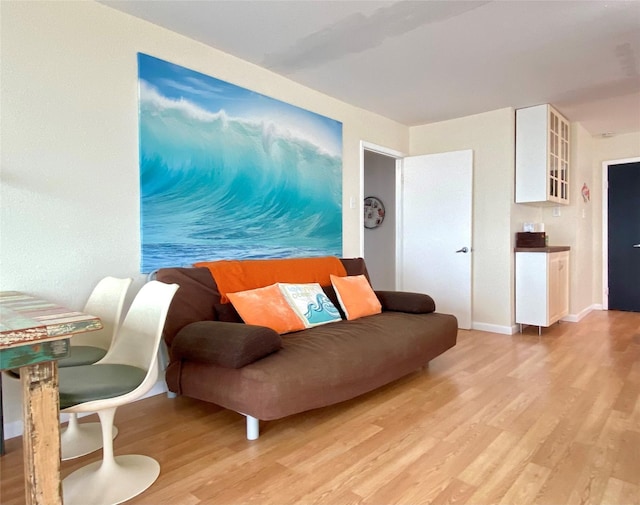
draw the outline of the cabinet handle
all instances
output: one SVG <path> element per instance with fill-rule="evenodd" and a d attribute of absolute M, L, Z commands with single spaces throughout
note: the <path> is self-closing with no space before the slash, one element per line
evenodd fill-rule
<path fill-rule="evenodd" d="M 640 243 L 639 244 L 635 244 L 631 247 L 636 248 L 640 248 Z"/>

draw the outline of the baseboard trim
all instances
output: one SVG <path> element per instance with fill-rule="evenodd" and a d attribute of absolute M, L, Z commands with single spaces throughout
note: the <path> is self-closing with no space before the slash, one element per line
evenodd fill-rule
<path fill-rule="evenodd" d="M 4 436 L 5 440 L 23 435 L 23 421 L 21 420 L 11 422 L 5 423 L 4 428 Z M 149 392 L 140 399 L 142 399 L 165 393 L 168 391 L 166 384 L 163 380 L 157 382 Z M 62 413 L 60 416 L 60 422 L 67 422 L 70 415 Z M 77 416 L 82 417 L 92 414 L 90 413 L 81 413 Z"/>
<path fill-rule="evenodd" d="M 569 314 L 562 319 L 562 321 L 571 322 L 578 322 L 588 315 L 588 314 L 594 310 L 602 310 L 602 304 L 594 304 L 575 314 Z"/>
<path fill-rule="evenodd" d="M 472 329 L 476 330 L 509 335 L 514 334 L 517 330 L 517 326 L 505 326 L 479 322 L 472 322 Z"/>
<path fill-rule="evenodd" d="M 510 326 L 505 326 L 479 322 L 472 322 L 472 329 L 476 330 L 489 332 L 508 335 L 512 335 L 519 333 L 520 329 L 518 323 Z M 594 310 L 603 310 L 602 304 L 593 304 L 576 314 L 569 314 L 561 319 L 562 321 L 569 322 L 578 322 L 581 320 Z"/>

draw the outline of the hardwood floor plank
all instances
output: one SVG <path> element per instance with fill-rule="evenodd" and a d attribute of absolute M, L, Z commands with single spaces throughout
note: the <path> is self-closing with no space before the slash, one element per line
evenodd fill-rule
<path fill-rule="evenodd" d="M 638 400 L 638 382 L 625 381 L 623 386 L 613 405 L 613 409 L 629 414 L 633 412 L 635 405 Z"/>
<path fill-rule="evenodd" d="M 404 436 L 391 436 L 388 442 L 370 452 L 368 456 L 352 466 L 348 471 L 349 476 L 343 475 L 339 486 L 345 485 L 359 495 L 365 497 L 414 465 L 415 461 L 423 455 L 428 445 L 423 445 L 425 434 L 418 430 L 410 432 Z"/>
<path fill-rule="evenodd" d="M 471 486 L 464 482 L 454 478 L 443 491 L 438 494 L 433 500 L 433 504 L 446 505 L 450 505 L 465 504 L 475 490 L 475 487 Z"/>
<path fill-rule="evenodd" d="M 520 419 L 528 410 L 532 410 L 532 405 L 539 397 L 539 393 L 533 388 L 519 392 L 517 396 L 494 416 L 486 422 L 490 425 L 504 430 L 519 431 L 515 426 L 518 419 Z M 531 420 L 527 419 L 524 423 L 523 431 L 531 425 Z"/>
<path fill-rule="evenodd" d="M 636 431 L 626 430 L 621 433 L 616 463 L 613 469 L 612 476 L 616 478 L 638 486 L 640 483 L 640 433 Z"/>
<path fill-rule="evenodd" d="M 299 472 L 310 473 L 316 468 L 324 465 L 328 462 L 332 462 L 341 457 L 355 447 L 361 444 L 375 435 L 381 432 L 382 428 L 374 425 L 365 425 L 360 427 L 348 441 L 341 439 L 336 440 L 331 437 L 319 437 L 304 444 L 297 450 L 293 450 L 283 458 L 278 459 L 278 463 L 289 468 L 294 469 Z"/>
<path fill-rule="evenodd" d="M 403 489 L 402 498 L 397 503 L 431 503 L 442 493 L 456 480 L 464 484 L 465 494 L 474 492 L 474 487 L 456 479 L 457 475 L 481 454 L 495 439 L 500 430 L 484 425 L 471 425 L 462 430 L 455 432 L 449 437 L 440 441 L 425 451 L 404 470 L 383 486 L 371 486 L 366 490 L 356 488 L 356 492 L 363 495 L 368 502 L 375 503 L 396 503 L 395 495 L 398 489 Z"/>
<path fill-rule="evenodd" d="M 515 447 L 508 451 L 492 473 L 478 486 L 478 490 L 470 499 L 470 503 L 498 503 L 530 462 L 536 451 L 555 428 L 559 421 L 555 415 L 545 413 L 539 418 L 525 435 L 520 439 Z"/>
<path fill-rule="evenodd" d="M 565 505 L 592 505 L 601 503 L 605 489 L 613 467 L 615 455 L 612 450 L 595 445 L 587 444 L 591 447 L 590 452 L 582 466 L 582 471 Z"/>
<path fill-rule="evenodd" d="M 529 463 L 513 484 L 507 491 L 500 501 L 498 505 L 511 505 L 515 504 L 522 505 L 531 505 L 535 503 L 536 497 L 540 489 L 549 477 L 551 473 L 551 469 L 533 463 Z"/>
<path fill-rule="evenodd" d="M 212 479 L 212 481 L 191 492 L 204 502 L 219 503 L 229 503 L 234 500 L 244 504 L 252 496 L 257 495 L 256 490 L 260 490 L 271 481 L 290 477 L 294 472 L 272 461 L 268 466 L 255 461 L 241 466 L 234 471 Z"/>
<path fill-rule="evenodd" d="M 498 467 L 502 465 L 505 457 L 509 453 L 516 447 L 521 437 L 508 431 L 504 431 L 498 435 L 490 445 L 469 465 L 460 473 L 459 478 L 464 481 L 477 487 L 485 483 L 489 477 L 495 473 Z"/>
<path fill-rule="evenodd" d="M 602 505 L 636 505 L 640 504 L 640 493 L 638 487 L 612 477 L 608 482 L 601 504 Z"/>
<path fill-rule="evenodd" d="M 583 422 L 574 435 L 574 440 L 589 444 L 596 444 L 606 424 L 613 402 L 611 395 L 601 391 L 596 397 Z"/>
<path fill-rule="evenodd" d="M 577 432 L 583 424 L 592 405 L 590 399 L 585 396 L 580 396 L 573 404 L 572 408 L 564 413 L 562 418 L 551 433 L 550 433 L 534 454 L 530 461 L 551 469 L 557 467 L 568 449 L 574 441 Z"/>
<path fill-rule="evenodd" d="M 589 453 L 589 446 L 577 442 L 569 445 L 564 452 L 562 456 L 550 469 L 552 471 L 535 498 L 534 503 L 542 505 L 566 504 L 579 478 L 585 462 Z"/>
<path fill-rule="evenodd" d="M 601 311 L 591 313 L 578 323 L 563 323 L 544 329 L 541 337 L 533 327 L 511 336 L 461 329 L 457 346 L 419 370 L 398 381 L 347 402 L 260 424 L 261 437 L 253 442 L 245 439 L 245 417 L 216 406 L 184 397 L 170 399 L 161 394 L 118 409 L 115 422 L 120 431 L 114 443 L 115 454 L 147 454 L 160 461 L 161 477 L 144 493 L 126 503 L 134 505 L 408 505 L 530 505 L 640 505 L 640 313 Z M 4 505 L 23 505 L 22 439 L 7 440 L 7 454 L 0 459 L 0 502 Z M 100 460 L 100 451 L 62 464 L 62 477 L 90 462 Z M 96 416 L 88 416 L 80 422 L 96 421 Z"/>

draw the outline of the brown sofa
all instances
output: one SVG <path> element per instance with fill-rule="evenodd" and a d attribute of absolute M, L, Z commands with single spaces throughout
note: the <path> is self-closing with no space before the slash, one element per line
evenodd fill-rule
<path fill-rule="evenodd" d="M 247 416 L 247 439 L 257 439 L 259 420 L 271 420 L 350 399 L 386 384 L 414 371 L 456 344 L 458 322 L 454 316 L 435 312 L 435 303 L 429 295 L 389 291 L 375 291 L 382 306 L 382 313 L 349 321 L 344 320 L 282 335 L 266 327 L 243 324 L 230 303 L 222 304 L 215 282 L 208 268 L 168 268 L 157 271 L 156 278 L 161 281 L 180 285 L 170 308 L 164 330 L 164 337 L 169 353 L 166 381 L 170 391 L 216 404 Z M 363 258 L 341 259 L 348 275 L 368 275 Z M 322 286 L 336 307 L 340 307 L 332 286 Z"/>

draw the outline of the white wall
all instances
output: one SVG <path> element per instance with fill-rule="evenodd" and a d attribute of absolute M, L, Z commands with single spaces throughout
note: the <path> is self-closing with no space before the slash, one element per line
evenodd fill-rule
<path fill-rule="evenodd" d="M 378 290 L 394 290 L 396 286 L 396 187 L 395 179 L 396 175 L 396 159 L 369 151 L 364 151 L 364 196 L 375 196 L 381 199 L 385 207 L 385 219 L 380 227 L 373 229 L 364 229 L 364 256 L 373 287 Z"/>
<path fill-rule="evenodd" d="M 592 169 L 593 147 L 593 137 L 578 123 L 571 123 L 571 140 L 569 186 L 569 205 L 558 207 L 554 217 L 554 207 L 545 207 L 542 211 L 542 220 L 545 224 L 545 230 L 549 238 L 549 245 L 570 245 L 570 286 L 569 315 L 563 319 L 577 321 L 595 307 L 591 294 L 593 289 L 593 269 L 594 257 L 592 245 L 594 238 L 593 216 L 594 210 L 593 196 L 589 201 L 585 202 L 582 196 L 582 188 L 585 182 L 592 193 L 596 183 Z"/>
<path fill-rule="evenodd" d="M 408 151 L 408 127 L 323 95 L 256 66 L 169 31 L 91 1 L 57 2 L 1 2 L 1 139 L 0 290 L 19 290 L 43 296 L 73 308 L 80 308 L 97 280 L 106 275 L 135 277 L 133 294 L 145 280 L 140 274 L 137 82 L 137 52 L 143 52 L 304 108 L 343 122 L 343 194 L 344 256 L 358 256 L 361 236 L 358 209 L 349 209 L 349 197 L 359 198 L 360 140 Z M 20 429 L 20 399 L 17 382 L 5 381 L 5 418 L 8 436 L 17 435 Z"/>
<path fill-rule="evenodd" d="M 433 124 L 410 128 L 410 155 L 417 155 L 468 149 L 473 149 L 474 162 L 473 187 L 473 278 L 472 299 L 473 307 L 472 322 L 473 328 L 510 334 L 512 327 L 513 284 L 512 271 L 513 258 L 511 232 L 511 202 L 513 202 L 514 180 L 515 118 L 513 109 L 507 108 L 490 112 Z"/>

